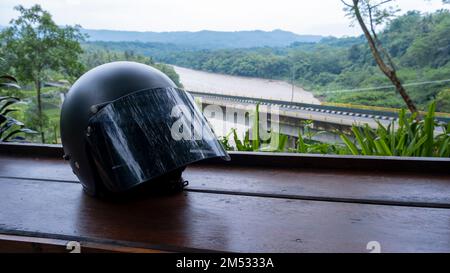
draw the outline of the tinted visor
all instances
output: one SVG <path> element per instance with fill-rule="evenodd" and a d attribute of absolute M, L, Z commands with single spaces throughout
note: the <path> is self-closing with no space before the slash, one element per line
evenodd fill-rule
<path fill-rule="evenodd" d="M 148 181 L 194 162 L 208 158 L 219 157 L 229 159 L 228 155 L 212 131 L 203 115 L 197 108 L 191 95 L 180 89 L 174 88 L 162 88 L 138 91 L 114 101 L 103 107 L 90 119 L 86 134 L 88 144 L 100 177 L 108 189 L 115 192 L 126 190 L 143 182 Z"/>

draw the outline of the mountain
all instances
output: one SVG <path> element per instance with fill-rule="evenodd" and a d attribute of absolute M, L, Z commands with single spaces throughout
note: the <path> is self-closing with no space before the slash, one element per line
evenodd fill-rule
<path fill-rule="evenodd" d="M 213 49 L 236 48 L 242 48 L 261 47 L 265 46 L 272 47 L 280 47 L 287 46 L 295 42 L 317 42 L 324 37 L 317 35 L 300 35 L 290 32 L 281 30 L 265 31 L 258 30 L 250 31 L 240 31 L 230 32 L 210 31 L 206 30 L 195 32 L 180 31 L 172 32 L 144 32 L 128 31 L 102 30 L 82 29 L 84 33 L 89 35 L 88 41 L 132 42 L 168 43 L 186 47 L 190 47 L 198 49 Z"/>

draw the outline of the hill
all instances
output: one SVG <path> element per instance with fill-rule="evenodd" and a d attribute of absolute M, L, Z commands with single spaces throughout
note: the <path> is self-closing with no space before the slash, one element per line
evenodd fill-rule
<path fill-rule="evenodd" d="M 157 62 L 168 63 L 200 70 L 233 75 L 274 79 L 293 80 L 305 89 L 315 92 L 323 101 L 377 106 L 404 107 L 404 102 L 392 88 L 384 88 L 384 86 L 392 86 L 376 65 L 364 37 L 348 37 L 344 38 L 324 37 L 318 42 L 293 42 L 286 46 L 264 46 L 260 43 L 254 47 L 239 48 L 242 44 L 234 43 L 234 48 L 208 48 L 200 49 L 174 43 L 149 42 L 87 42 L 84 46 L 87 51 L 118 51 L 144 55 L 152 58 Z M 378 33 L 384 47 L 391 55 L 398 69 L 398 74 L 403 82 L 408 84 L 407 90 L 420 109 L 425 109 L 432 100 L 437 100 L 437 111 L 450 112 L 450 90 L 449 86 L 450 64 L 450 11 L 442 10 L 427 15 L 413 11 L 395 19 Z M 223 41 L 222 46 L 227 45 L 233 41 Z"/>
<path fill-rule="evenodd" d="M 130 42 L 161 43 L 175 44 L 179 46 L 201 49 L 239 48 L 247 48 L 265 46 L 272 47 L 287 46 L 295 42 L 319 42 L 324 37 L 317 35 L 300 35 L 290 32 L 281 30 L 265 31 L 258 30 L 250 31 L 241 31 L 229 32 L 211 31 L 207 30 L 195 32 L 180 31 L 174 32 L 144 32 L 128 31 L 100 30 L 82 29 L 84 33 L 89 35 L 88 41 Z"/>

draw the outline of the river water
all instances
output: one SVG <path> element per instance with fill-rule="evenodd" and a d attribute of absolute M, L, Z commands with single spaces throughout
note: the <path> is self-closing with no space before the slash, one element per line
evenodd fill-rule
<path fill-rule="evenodd" d="M 292 95 L 292 85 L 289 83 L 284 81 L 234 76 L 206 72 L 180 67 L 174 66 L 175 71 L 179 74 L 181 82 L 186 90 L 199 92 L 223 94 L 226 95 L 239 96 L 277 100 L 291 101 Z M 298 102 L 302 102 L 314 104 L 320 104 L 320 101 L 311 93 L 299 87 L 295 86 L 294 91 L 293 101 Z"/>
<path fill-rule="evenodd" d="M 253 78 L 234 76 L 206 72 L 180 67 L 174 66 L 175 71 L 179 74 L 181 83 L 184 85 L 184 89 L 191 91 L 229 95 L 278 100 L 291 101 L 292 97 L 292 84 L 282 81 L 257 78 Z M 250 126 L 234 121 L 226 121 L 210 118 L 209 121 L 218 137 L 224 136 L 230 134 L 231 128 L 235 128 L 241 140 Z M 293 101 L 298 102 L 302 102 L 314 104 L 320 104 L 320 101 L 314 97 L 312 93 L 305 90 L 299 87 L 294 86 Z M 231 144 L 235 144 L 233 140 L 230 140 Z"/>

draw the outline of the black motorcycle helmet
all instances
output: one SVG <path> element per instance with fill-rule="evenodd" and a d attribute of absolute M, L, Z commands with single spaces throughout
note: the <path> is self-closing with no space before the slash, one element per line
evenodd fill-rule
<path fill-rule="evenodd" d="M 61 138 L 66 160 L 69 160 L 73 171 L 78 177 L 86 192 L 92 195 L 104 192 L 117 193 L 127 191 L 143 183 L 147 184 L 165 177 L 179 179 L 186 165 L 201 160 L 214 157 L 230 158 L 216 138 L 201 112 L 197 108 L 191 95 L 180 89 L 163 73 L 147 65 L 131 62 L 114 62 L 99 66 L 87 72 L 76 81 L 69 91 L 63 103 L 61 114 Z"/>

